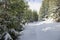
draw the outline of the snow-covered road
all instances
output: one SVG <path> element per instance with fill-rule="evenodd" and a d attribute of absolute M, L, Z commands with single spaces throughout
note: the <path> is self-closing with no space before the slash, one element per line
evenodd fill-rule
<path fill-rule="evenodd" d="M 29 24 L 25 25 L 25 29 L 22 31 L 22 35 L 21 35 L 19 40 L 60 40 L 60 23 L 53 23 L 55 22 L 51 23 L 41 22 L 36 22 L 34 23 L 27 23 Z"/>

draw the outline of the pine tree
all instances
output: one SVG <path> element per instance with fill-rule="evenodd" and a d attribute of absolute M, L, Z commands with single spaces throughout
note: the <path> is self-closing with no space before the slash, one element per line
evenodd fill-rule
<path fill-rule="evenodd" d="M 16 31 L 19 31 L 19 32 L 22 31 L 22 29 L 23 28 L 21 24 L 22 24 L 23 17 L 24 15 L 23 14 L 25 13 L 27 7 L 28 8 L 28 5 L 26 4 L 25 0 L 0 0 L 0 26 L 1 28 L 0 29 L 2 29 L 0 30 L 0 34 L 2 34 L 3 33 L 6 32 L 6 31 L 9 32 L 11 28 L 12 29 L 12 28 L 15 29 Z M 1 27 L 3 26 L 4 28 Z M 1 30 L 3 30 L 2 32 Z M 4 29 L 4 28 L 6 28 Z M 14 36 L 13 37 L 14 37 Z"/>

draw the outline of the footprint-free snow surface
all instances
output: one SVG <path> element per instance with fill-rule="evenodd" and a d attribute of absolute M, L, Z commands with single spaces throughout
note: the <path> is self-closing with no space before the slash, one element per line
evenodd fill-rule
<path fill-rule="evenodd" d="M 60 23 L 53 22 L 49 22 L 48 20 L 48 22 L 44 21 L 43 22 L 39 22 L 29 23 L 25 25 L 25 28 L 22 32 L 19 40 L 60 40 Z"/>

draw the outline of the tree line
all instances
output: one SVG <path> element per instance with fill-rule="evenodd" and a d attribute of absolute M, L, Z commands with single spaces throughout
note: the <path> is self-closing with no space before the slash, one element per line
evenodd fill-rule
<path fill-rule="evenodd" d="M 1 40 L 3 40 L 3 36 L 5 32 L 8 32 L 11 36 L 13 40 L 16 40 L 17 35 L 15 35 L 15 32 L 11 32 L 11 29 L 13 29 L 18 32 L 21 32 L 23 29 L 23 25 L 27 22 L 39 21 L 38 20 L 38 16 L 36 11 L 31 11 L 31 9 L 29 9 L 28 2 L 25 0 L 0 0 L 0 30 L 1 38 L 0 36 Z"/>
<path fill-rule="evenodd" d="M 43 0 L 42 2 L 42 6 L 41 6 L 39 14 L 40 14 L 39 17 L 40 15 L 39 20 L 44 20 L 42 19 L 47 17 L 48 18 L 53 18 L 56 22 L 60 22 L 60 0 Z"/>

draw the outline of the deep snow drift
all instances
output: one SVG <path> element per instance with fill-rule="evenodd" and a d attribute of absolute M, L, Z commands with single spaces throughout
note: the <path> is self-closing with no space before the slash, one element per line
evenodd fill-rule
<path fill-rule="evenodd" d="M 52 20 L 46 20 L 48 21 L 39 22 L 29 23 L 25 25 L 25 29 L 20 33 L 22 34 L 19 38 L 19 40 L 60 40 L 60 23 L 53 22 Z"/>

